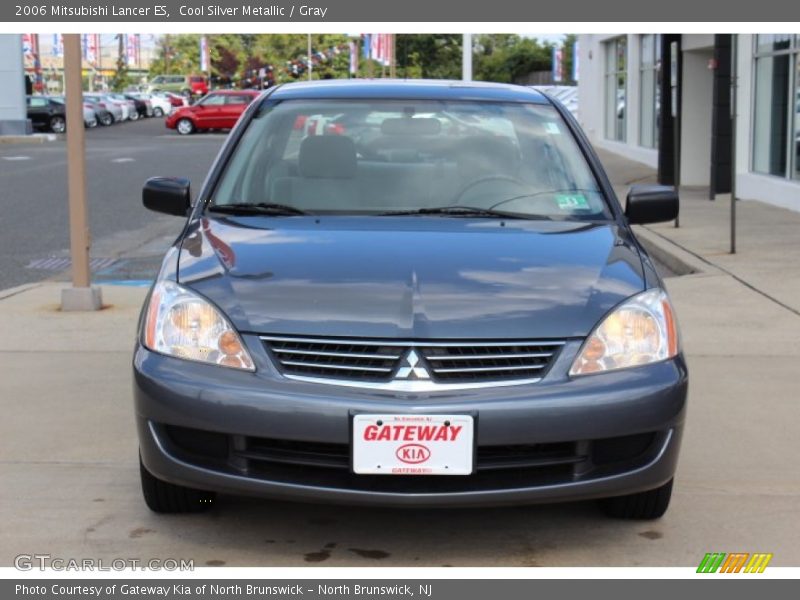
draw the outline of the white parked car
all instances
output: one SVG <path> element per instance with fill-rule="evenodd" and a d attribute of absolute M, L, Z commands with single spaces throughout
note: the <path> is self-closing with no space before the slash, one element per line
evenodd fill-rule
<path fill-rule="evenodd" d="M 168 98 L 164 96 L 157 94 L 137 93 L 136 97 L 149 100 L 151 102 L 153 109 L 153 116 L 160 117 L 167 115 L 171 112 L 172 106 Z"/>

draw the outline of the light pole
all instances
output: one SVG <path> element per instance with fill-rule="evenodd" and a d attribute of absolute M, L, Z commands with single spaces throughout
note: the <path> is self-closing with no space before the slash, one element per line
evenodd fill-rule
<path fill-rule="evenodd" d="M 64 34 L 64 48 L 67 157 L 71 265 L 72 269 L 72 287 L 63 289 L 61 297 L 61 309 L 65 311 L 86 310 L 99 310 L 102 305 L 101 290 L 90 286 L 89 250 L 90 246 L 86 193 L 85 144 L 83 116 L 82 63 L 80 38 L 79 34 Z"/>
<path fill-rule="evenodd" d="M 462 81 L 472 81 L 473 77 L 472 58 L 472 34 L 467 33 L 463 34 L 462 47 Z"/>

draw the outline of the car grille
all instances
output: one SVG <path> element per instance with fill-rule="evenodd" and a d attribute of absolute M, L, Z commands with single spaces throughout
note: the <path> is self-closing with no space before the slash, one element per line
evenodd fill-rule
<path fill-rule="evenodd" d="M 411 367 L 422 369 L 422 377 L 417 370 L 403 379 L 427 379 L 438 384 L 526 381 L 536 381 L 545 374 L 564 342 L 551 340 L 457 341 L 413 341 L 325 338 L 309 338 L 265 335 L 261 338 L 285 375 L 344 381 L 386 383 L 397 379 L 399 374 Z"/>
<path fill-rule="evenodd" d="M 651 432 L 621 437 L 594 440 L 506 445 L 478 445 L 476 449 L 475 472 L 467 476 L 402 476 L 356 475 L 350 470 L 350 448 L 348 444 L 315 442 L 232 435 L 161 424 L 159 428 L 170 452 L 186 462 L 221 472 L 258 479 L 329 488 L 380 491 L 400 493 L 433 493 L 504 489 L 571 482 L 591 477 L 613 475 L 644 464 L 659 447 L 659 434 Z"/>

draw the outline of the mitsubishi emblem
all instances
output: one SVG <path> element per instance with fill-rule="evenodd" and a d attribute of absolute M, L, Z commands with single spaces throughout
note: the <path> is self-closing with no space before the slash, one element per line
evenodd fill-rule
<path fill-rule="evenodd" d="M 417 366 L 420 362 L 420 357 L 414 349 L 410 349 L 403 358 L 405 365 L 398 369 L 395 379 L 398 380 L 425 379 L 431 379 L 428 370 L 423 366 Z"/>

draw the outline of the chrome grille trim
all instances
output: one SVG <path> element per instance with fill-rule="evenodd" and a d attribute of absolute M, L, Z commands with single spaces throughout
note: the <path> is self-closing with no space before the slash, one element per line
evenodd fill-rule
<path fill-rule="evenodd" d="M 508 354 L 485 354 L 463 355 L 438 355 L 440 354 L 425 356 L 429 362 L 433 361 L 471 360 L 496 359 L 527 358 L 550 358 L 554 353 L 510 353 Z"/>
<path fill-rule="evenodd" d="M 260 335 L 261 339 L 283 376 L 296 381 L 369 389 L 414 392 L 424 392 L 495 387 L 530 384 L 540 381 L 566 342 L 558 340 L 506 340 L 496 341 L 451 340 L 447 341 L 304 337 L 280 335 Z"/>
<path fill-rule="evenodd" d="M 546 340 L 541 341 L 531 340 L 504 341 L 498 342 L 465 340 L 461 341 L 435 342 L 424 340 L 409 341 L 405 340 L 381 340 L 349 338 L 322 338 L 261 335 L 260 340 L 268 341 L 306 343 L 333 344 L 371 346 L 388 346 L 425 348 L 432 347 L 502 347 L 525 346 L 549 346 L 562 347 L 567 342 Z"/>
<path fill-rule="evenodd" d="M 372 382 L 330 378 L 293 375 L 288 374 L 283 375 L 288 379 L 300 382 L 329 385 L 372 390 L 413 393 L 423 393 L 492 388 L 534 384 L 539 382 L 542 378 L 532 378 L 456 383 L 439 383 L 428 380 L 393 380 L 386 382 Z"/>
<path fill-rule="evenodd" d="M 286 361 L 284 360 L 280 362 L 284 365 L 295 366 L 324 369 L 352 370 L 370 372 L 379 372 L 388 373 L 392 371 L 393 367 L 368 367 L 346 364 L 329 364 L 300 361 Z"/>
<path fill-rule="evenodd" d="M 516 365 L 514 366 L 503 366 L 481 367 L 446 368 L 431 368 L 436 373 L 477 373 L 484 372 L 507 371 L 532 370 L 540 370 L 548 365 Z"/>
<path fill-rule="evenodd" d="M 366 354 L 322 351 L 316 351 L 292 349 L 281 349 L 278 351 L 282 354 L 289 354 L 315 356 L 324 356 L 333 357 L 352 358 L 383 359 L 396 360 L 400 358 L 399 354 Z"/>

